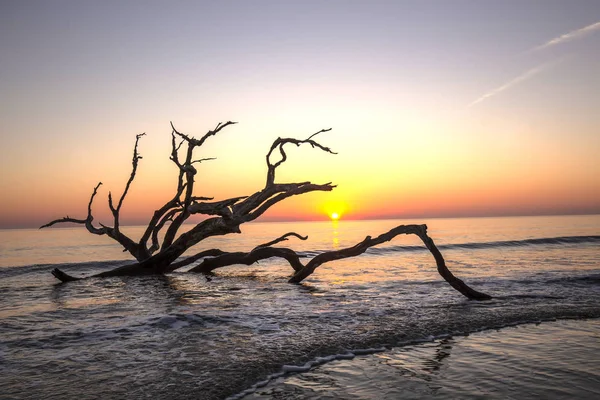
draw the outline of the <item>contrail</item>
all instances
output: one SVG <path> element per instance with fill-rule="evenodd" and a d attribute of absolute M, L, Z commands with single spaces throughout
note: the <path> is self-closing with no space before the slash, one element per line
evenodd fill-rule
<path fill-rule="evenodd" d="M 593 24 L 587 26 L 567 33 L 554 38 L 543 44 L 532 49 L 531 51 L 535 51 L 550 47 L 559 44 L 563 43 L 579 38 L 587 36 L 591 34 L 595 31 L 600 29 L 600 21 Z"/>
<path fill-rule="evenodd" d="M 502 92 L 536 75 L 546 68 L 550 63 L 546 63 L 529 70 L 515 78 L 504 84 L 486 93 L 468 105 L 467 108 L 469 108 L 481 102 Z"/>
<path fill-rule="evenodd" d="M 486 93 L 468 105 L 467 109 L 510 88 L 522 82 L 531 78 L 539 73 L 550 65 L 559 61 L 546 63 L 531 69 L 508 82 Z M 529 51 L 536 51 L 587 36 L 600 29 L 600 21 L 595 23 L 559 36 L 552 39 L 543 44 L 532 49 Z"/>

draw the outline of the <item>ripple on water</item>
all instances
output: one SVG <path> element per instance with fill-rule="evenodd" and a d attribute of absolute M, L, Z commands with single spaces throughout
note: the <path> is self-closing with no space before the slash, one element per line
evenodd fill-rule
<path fill-rule="evenodd" d="M 297 399 L 316 398 L 343 399 L 359 398 L 446 399 L 471 399 L 480 398 L 561 399 L 565 398 L 592 399 L 600 398 L 600 355 L 597 348 L 600 335 L 600 320 L 561 321 L 544 323 L 540 325 L 523 325 L 513 328 L 478 333 L 465 337 L 449 337 L 428 343 L 397 348 L 381 353 L 355 358 L 351 361 L 338 360 L 316 367 L 309 372 L 290 370 L 303 373 L 276 377 L 268 385 L 263 383 L 243 399 Z"/>
<path fill-rule="evenodd" d="M 468 279 L 473 286 L 498 297 L 489 302 L 471 302 L 463 298 L 438 277 L 429 254 L 417 251 L 401 257 L 371 256 L 321 269 L 302 285 L 287 285 L 288 266 L 269 261 L 252 267 L 237 267 L 224 271 L 208 282 L 201 276 L 179 274 L 163 277 L 92 279 L 58 286 L 46 270 L 33 269 L 25 274 L 10 273 L 0 278 L 0 289 L 3 295 L 0 312 L 10 313 L 0 320 L 0 385 L 4 397 L 59 398 L 97 398 L 99 392 L 114 398 L 189 398 L 222 399 L 282 371 L 284 364 L 290 369 L 333 355 L 344 355 L 349 350 L 399 346 L 433 336 L 452 334 L 456 336 L 441 349 L 439 355 L 449 352 L 436 370 L 436 342 L 423 345 L 415 354 L 423 353 L 421 368 L 405 367 L 418 377 L 434 376 L 446 370 L 449 362 L 457 359 L 463 342 L 456 335 L 493 327 L 554 318 L 600 316 L 600 295 L 597 276 L 598 251 L 569 249 L 569 258 L 582 262 L 577 268 L 561 262 L 565 247 L 559 249 L 547 248 L 526 253 L 489 249 L 477 250 L 477 254 L 450 250 L 447 257 L 457 275 Z M 392 352 L 378 354 L 376 360 L 383 369 L 384 355 L 396 357 L 387 364 L 397 364 L 404 360 Z M 475 357 L 488 357 L 481 347 L 470 352 Z M 69 272 L 77 274 L 76 266 L 68 266 Z M 373 376 L 369 365 L 364 374 Z M 504 355 L 492 354 L 490 360 Z M 85 266 L 86 274 L 93 267 Z M 354 381 L 363 381 L 359 374 Z"/>

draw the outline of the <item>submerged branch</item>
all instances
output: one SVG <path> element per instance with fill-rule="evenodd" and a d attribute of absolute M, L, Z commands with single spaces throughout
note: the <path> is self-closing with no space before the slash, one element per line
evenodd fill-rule
<path fill-rule="evenodd" d="M 249 252 L 237 252 L 227 253 L 211 258 L 206 258 L 197 266 L 192 269 L 188 272 L 209 273 L 218 268 L 234 265 L 251 265 L 259 261 L 275 257 L 286 259 L 290 265 L 295 271 L 299 271 L 304 267 L 300 261 L 300 256 L 293 250 L 286 248 L 264 247 L 258 247 Z"/>
<path fill-rule="evenodd" d="M 205 250 L 198 253 L 192 256 L 190 256 L 180 261 L 175 262 L 169 265 L 166 272 L 172 272 L 178 269 L 191 264 L 203 258 L 208 257 L 214 257 L 223 255 L 227 253 L 219 249 L 208 249 L 210 250 Z"/>
<path fill-rule="evenodd" d="M 316 256 L 304 265 L 300 261 L 300 255 L 291 249 L 259 246 L 247 253 L 242 252 L 228 253 L 204 260 L 201 264 L 191 269 L 190 272 L 208 273 L 218 268 L 231 265 L 248 265 L 261 260 L 276 257 L 286 259 L 295 271 L 294 275 L 289 279 L 289 283 L 299 283 L 308 277 L 321 265 L 328 262 L 357 256 L 363 253 L 369 248 L 391 240 L 400 234 L 413 234 L 418 236 L 432 254 L 436 262 L 438 272 L 451 286 L 469 299 L 480 300 L 490 300 L 491 296 L 473 289 L 459 279 L 455 277 L 447 267 L 444 259 L 432 240 L 427 234 L 427 225 L 401 225 L 375 238 L 368 236 L 362 241 L 351 247 L 338 250 L 324 252 Z"/>
<path fill-rule="evenodd" d="M 302 270 L 296 272 L 290 279 L 290 283 L 298 283 L 314 272 L 317 267 L 327 262 L 356 256 L 362 254 L 369 248 L 391 240 L 401 234 L 414 234 L 418 236 L 432 254 L 436 262 L 438 272 L 452 287 L 468 298 L 476 300 L 490 300 L 491 296 L 475 290 L 471 288 L 461 280 L 455 277 L 446 266 L 444 259 L 432 240 L 427 234 L 427 225 L 401 225 L 375 238 L 368 236 L 361 242 L 352 247 L 344 249 L 322 253 L 311 259 Z"/>

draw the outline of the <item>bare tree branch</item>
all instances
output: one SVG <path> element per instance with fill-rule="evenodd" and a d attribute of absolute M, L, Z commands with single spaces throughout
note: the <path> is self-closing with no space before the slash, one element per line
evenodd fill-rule
<path fill-rule="evenodd" d="M 39 227 L 39 229 L 46 228 L 58 223 L 63 223 L 67 222 L 81 224 L 85 224 L 86 220 L 77 219 L 67 216 L 60 219 L 54 220 L 50 222 Z"/>
<path fill-rule="evenodd" d="M 177 213 L 181 212 L 181 209 L 172 209 L 162 217 L 162 219 L 157 223 L 152 231 L 152 245 L 149 250 L 151 254 L 160 249 L 160 246 L 158 237 L 159 233 L 167 222 L 173 222 L 174 217 Z"/>
<path fill-rule="evenodd" d="M 204 158 L 192 161 L 191 164 L 197 163 L 201 163 L 205 161 L 215 160 L 217 159 L 213 157 L 211 158 Z"/>
<path fill-rule="evenodd" d="M 188 211 L 191 215 L 192 214 L 219 215 L 228 218 L 232 218 L 232 211 L 231 206 L 232 206 L 242 199 L 248 198 L 246 196 L 237 197 L 215 202 L 210 203 L 202 202 L 195 202 L 189 206 Z"/>
<path fill-rule="evenodd" d="M 248 222 L 257 219 L 273 205 L 289 197 L 315 191 L 332 191 L 336 186 L 330 183 L 322 184 L 303 183 L 301 184 L 288 184 L 284 186 L 288 188 L 287 189 L 263 202 L 253 208 L 254 211 L 248 213 L 244 216 L 243 221 Z M 281 187 L 285 185 L 277 185 Z"/>
<path fill-rule="evenodd" d="M 132 164 L 132 170 L 123 192 L 116 207 L 114 207 L 111 194 L 109 191 L 109 207 L 113 215 L 114 221 L 114 229 L 117 230 L 119 229 L 119 215 L 122 205 L 136 174 L 139 161 L 142 157 L 138 152 L 138 144 L 141 137 L 146 135 L 144 133 L 136 135 L 136 138 L 133 151 Z"/>
<path fill-rule="evenodd" d="M 328 148 L 311 139 L 320 133 L 331 131 L 331 128 L 327 129 L 323 129 L 315 133 L 305 140 L 300 140 L 292 138 L 279 138 L 275 140 L 266 156 L 266 160 L 268 168 L 266 184 L 265 188 L 274 184 L 275 178 L 275 169 L 287 160 L 287 155 L 284 150 L 283 146 L 288 143 L 291 143 L 299 146 L 306 143 L 311 145 L 314 149 L 315 147 L 332 154 L 338 154 Z M 270 159 L 272 154 L 275 149 L 279 149 L 281 159 L 273 164 Z"/>
<path fill-rule="evenodd" d="M 290 280 L 291 283 L 298 283 L 313 273 L 316 268 L 324 263 L 335 260 L 356 256 L 361 254 L 371 247 L 388 241 L 401 234 L 414 234 L 418 236 L 432 254 L 436 262 L 439 274 L 454 288 L 468 298 L 478 300 L 486 300 L 491 299 L 491 296 L 477 291 L 471 288 L 461 280 L 457 278 L 449 271 L 441 254 L 435 245 L 433 241 L 427 234 L 427 225 L 401 225 L 373 239 L 369 236 L 353 247 L 322 253 L 310 260 L 305 267 L 295 273 Z"/>
<path fill-rule="evenodd" d="M 178 269 L 191 264 L 200 259 L 206 257 L 214 257 L 226 254 L 229 254 L 219 249 L 208 249 L 210 250 L 205 250 L 198 253 L 192 256 L 190 256 L 180 261 L 172 263 L 165 272 L 172 272 Z"/>
<path fill-rule="evenodd" d="M 141 156 L 138 152 L 138 144 L 141 137 L 147 134 L 143 133 L 136 135 L 136 139 L 133 152 L 132 163 L 132 171 L 129 178 L 127 182 L 123 193 L 120 199 L 116 209 L 120 211 L 124 200 L 127 194 L 131 184 L 134 180 L 138 165 L 139 160 L 143 158 Z"/>
<path fill-rule="evenodd" d="M 190 272 L 209 273 L 218 268 L 237 264 L 244 265 L 250 265 L 260 260 L 276 257 L 286 259 L 295 271 L 294 275 L 290 278 L 289 283 L 299 283 L 310 275 L 321 265 L 328 262 L 357 256 L 363 253 L 369 248 L 391 240 L 401 234 L 415 234 L 420 238 L 434 257 L 439 274 L 455 289 L 468 298 L 476 300 L 489 300 L 491 296 L 473 289 L 457 278 L 449 271 L 441 254 L 432 240 L 427 234 L 427 225 L 401 225 L 375 238 L 368 236 L 362 241 L 351 247 L 320 253 L 304 265 L 300 262 L 298 254 L 290 249 L 259 246 L 247 253 L 240 252 L 223 254 L 215 257 L 203 260 L 201 264 L 191 269 Z"/>
<path fill-rule="evenodd" d="M 198 147 L 202 145 L 210 136 L 213 136 L 229 125 L 237 124 L 237 122 L 229 121 L 225 123 L 219 123 L 214 130 L 209 131 L 200 139 L 191 138 L 188 136 L 176 130 L 172 122 L 171 121 L 171 126 L 174 132 L 194 147 Z"/>
<path fill-rule="evenodd" d="M 197 196 L 193 196 L 191 199 L 191 201 L 195 202 L 200 201 L 207 201 L 212 200 L 215 198 L 213 197 Z M 241 198 L 243 198 L 242 196 Z"/>
<path fill-rule="evenodd" d="M 289 232 L 273 240 L 266 243 L 261 244 L 255 247 L 254 250 L 255 250 L 262 247 L 268 247 L 281 242 L 283 241 L 287 241 L 289 236 L 293 236 L 303 241 L 308 239 L 308 236 L 302 236 L 297 233 L 293 232 Z"/>
<path fill-rule="evenodd" d="M 183 223 L 193 213 L 188 210 L 193 203 L 194 177 L 198 171 L 191 165 L 195 162 L 200 162 L 209 158 L 207 158 L 193 161 L 193 151 L 195 147 L 199 147 L 210 137 L 215 135 L 226 127 L 235 124 L 235 122 L 229 121 L 223 124 L 219 123 L 214 130 L 209 131 L 199 140 L 177 131 L 172 122 L 171 125 L 173 132 L 173 138 L 176 134 L 183 139 L 187 144 L 186 160 L 183 164 L 180 162 L 177 154 L 179 147 L 175 147 L 175 138 L 172 142 L 172 155 L 171 157 L 180 169 L 179 182 L 180 187 L 183 176 L 185 176 L 185 183 L 186 185 L 184 198 L 182 202 L 183 211 L 176 216 L 167 230 L 163 239 L 162 248 L 166 249 L 173 243 L 179 229 Z"/>
<path fill-rule="evenodd" d="M 261 260 L 267 259 L 275 257 L 286 259 L 295 271 L 300 271 L 304 266 L 300 261 L 299 255 L 294 251 L 288 248 L 264 247 L 258 247 L 249 252 L 237 252 L 227 253 L 211 258 L 206 258 L 197 266 L 189 270 L 189 272 L 209 273 L 218 268 L 233 265 L 251 265 Z"/>
<path fill-rule="evenodd" d="M 162 219 L 164 215 L 173 209 L 179 206 L 180 202 L 180 196 L 185 188 L 185 184 L 178 187 L 178 189 L 174 197 L 166 203 L 159 209 L 155 211 L 145 231 L 140 240 L 140 245 L 146 247 L 147 243 L 151 236 L 153 239 L 153 245 L 149 251 L 152 253 L 160 248 L 157 242 L 155 242 L 155 237 L 157 241 L 157 234 L 167 221 L 172 220 L 172 216 L 166 219 Z"/>
<path fill-rule="evenodd" d="M 40 226 L 39 230 L 40 229 L 51 226 L 57 223 L 69 222 L 81 224 L 85 224 L 87 229 L 92 233 L 101 235 L 106 232 L 98 232 L 101 231 L 92 226 L 91 223 L 93 220 L 92 211 L 92 207 L 93 201 L 97 193 L 98 189 L 102 184 L 100 181 L 95 187 L 88 203 L 88 208 L 87 206 L 88 213 L 86 219 L 77 219 L 68 217 L 68 216 L 60 219 L 54 220 L 44 225 Z"/>
<path fill-rule="evenodd" d="M 292 250 L 284 248 L 275 248 L 269 247 L 283 241 L 287 241 L 289 236 L 293 236 L 303 240 L 307 240 L 309 236 L 302 236 L 294 232 L 289 232 L 269 242 L 256 246 L 250 253 L 240 252 L 227 253 L 217 249 L 212 249 L 203 251 L 182 261 L 174 263 L 169 267 L 169 272 L 190 264 L 202 258 L 209 257 L 213 258 L 203 260 L 201 264 L 190 270 L 192 272 L 201 272 L 208 273 L 214 269 L 224 266 L 239 264 L 250 265 L 261 260 L 266 258 L 277 257 L 287 259 L 291 266 L 298 270 L 303 267 L 299 260 L 299 256 Z"/>

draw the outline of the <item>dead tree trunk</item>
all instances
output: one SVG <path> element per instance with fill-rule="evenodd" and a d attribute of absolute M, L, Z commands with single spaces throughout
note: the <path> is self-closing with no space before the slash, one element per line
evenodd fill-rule
<path fill-rule="evenodd" d="M 276 169 L 288 159 L 283 146 L 290 144 L 298 146 L 306 144 L 332 154 L 336 153 L 315 141 L 315 136 L 331 129 L 323 129 L 303 140 L 291 138 L 279 138 L 274 141 L 266 156 L 267 169 L 266 184 L 263 188 L 251 195 L 210 202 L 213 198 L 194 195 L 196 169 L 195 165 L 214 158 L 195 159 L 193 153 L 195 149 L 201 147 L 208 138 L 214 136 L 226 127 L 235 123 L 231 121 L 217 126 L 200 139 L 196 139 L 176 130 L 172 123 L 171 160 L 178 169 L 177 188 L 174 196 L 161 207 L 155 211 L 139 241 L 135 242 L 120 231 L 120 210 L 136 174 L 139 160 L 138 143 L 143 134 L 137 135 L 134 147 L 131 172 L 123 193 L 115 206 L 110 191 L 108 195 L 108 204 L 113 217 L 113 226 L 93 226 L 92 205 L 101 182 L 95 187 L 88 203 L 87 217 L 83 219 L 66 217 L 49 222 L 40 228 L 67 222 L 84 225 L 89 232 L 98 235 L 106 235 L 116 241 L 136 259 L 137 263 L 125 265 L 93 276 L 103 277 L 160 274 L 168 273 L 202 259 L 201 263 L 190 271 L 207 273 L 224 266 L 238 264 L 250 265 L 260 260 L 275 257 L 285 259 L 295 271 L 288 282 L 300 283 L 324 263 L 359 255 L 371 247 L 388 241 L 401 234 L 413 234 L 418 235 L 434 257 L 439 273 L 451 286 L 470 299 L 483 300 L 490 299 L 489 295 L 473 290 L 449 271 L 441 254 L 429 236 L 425 225 L 401 225 L 375 238 L 367 237 L 361 242 L 349 248 L 321 253 L 303 265 L 297 252 L 290 249 L 272 246 L 292 236 L 305 240 L 306 238 L 292 232 L 270 242 L 258 246 L 249 252 L 224 252 L 218 249 L 210 249 L 180 260 L 181 256 L 190 248 L 209 237 L 240 232 L 241 224 L 257 219 L 273 205 L 290 197 L 316 191 L 331 191 L 336 187 L 330 183 L 314 184 L 310 182 L 292 183 L 275 183 Z M 191 215 L 202 214 L 210 216 L 184 233 L 178 234 L 182 225 Z M 51 272 L 58 279 L 64 282 L 80 279 L 56 269 Z M 162 242 L 159 238 L 163 229 Z M 279 160 L 273 160 L 278 153 Z"/>
<path fill-rule="evenodd" d="M 194 159 L 194 150 L 201 147 L 208 138 L 214 136 L 225 128 L 236 123 L 230 121 L 223 124 L 219 123 L 215 129 L 211 130 L 200 139 L 196 139 L 176 130 L 172 123 L 172 142 L 170 159 L 178 169 L 177 187 L 175 195 L 154 213 L 140 240 L 136 242 L 120 231 L 120 210 L 136 174 L 139 161 L 142 158 L 138 152 L 138 143 L 143 134 L 137 135 L 134 147 L 131 172 L 124 191 L 115 207 L 111 192 L 108 196 L 108 204 L 113 216 L 113 227 L 100 224 L 100 228 L 93 225 L 92 205 L 101 183 L 95 187 L 88 204 L 88 213 L 85 219 L 66 217 L 54 220 L 40 227 L 44 228 L 60 223 L 74 223 L 84 225 L 89 232 L 99 235 L 106 235 L 115 240 L 139 262 L 124 266 L 96 275 L 100 277 L 112 276 L 160 274 L 170 271 L 170 267 L 186 250 L 209 237 L 234 233 L 240 233 L 240 225 L 257 219 L 273 205 L 290 197 L 316 191 L 331 191 L 335 186 L 330 183 L 314 184 L 310 182 L 290 183 L 275 183 L 276 169 L 288 159 L 283 146 L 292 144 L 298 146 L 305 144 L 329 153 L 335 154 L 332 150 L 314 140 L 315 136 L 331 129 L 323 129 L 303 140 L 291 138 L 279 138 L 274 141 L 266 156 L 266 160 L 268 172 L 265 187 L 250 196 L 241 196 L 213 202 L 207 202 L 213 198 L 194 195 L 196 169 L 194 165 L 214 158 Z M 191 215 L 202 214 L 212 217 L 201 222 L 188 231 L 178 236 L 179 230 L 184 223 Z M 53 275 L 62 280 L 72 280 L 77 279 L 55 270 Z M 165 231 L 161 242 L 158 238 L 163 230 Z M 273 159 L 278 151 L 280 160 Z"/>

